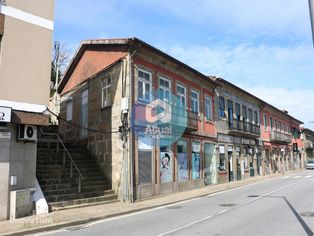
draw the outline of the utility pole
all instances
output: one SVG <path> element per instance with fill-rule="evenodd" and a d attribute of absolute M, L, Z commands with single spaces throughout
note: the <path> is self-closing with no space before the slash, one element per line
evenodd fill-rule
<path fill-rule="evenodd" d="M 314 46 L 314 7 L 313 0 L 308 0 L 309 6 L 310 19 L 311 25 L 312 36 L 313 48 Z"/>

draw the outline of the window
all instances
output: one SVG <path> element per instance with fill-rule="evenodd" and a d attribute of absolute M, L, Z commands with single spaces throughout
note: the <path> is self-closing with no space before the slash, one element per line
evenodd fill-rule
<path fill-rule="evenodd" d="M 279 128 L 278 126 L 280 132 L 282 129 L 281 122 L 279 120 L 278 124 Z"/>
<path fill-rule="evenodd" d="M 243 105 L 242 107 L 242 111 L 243 123 L 243 130 L 246 131 L 247 129 L 247 107 Z"/>
<path fill-rule="evenodd" d="M 188 165 L 188 160 L 187 149 L 187 145 L 186 141 L 182 140 L 179 140 L 177 143 L 177 156 L 178 170 L 178 174 L 177 179 L 178 177 L 178 182 L 187 181 L 188 179 L 188 172 L 189 174 Z"/>
<path fill-rule="evenodd" d="M 151 90 L 151 73 L 140 69 L 138 71 L 138 99 L 144 101 L 150 101 L 151 99 L 151 94 L 150 96 Z"/>
<path fill-rule="evenodd" d="M 66 104 L 66 119 L 67 121 L 71 121 L 73 117 L 72 118 L 73 114 L 72 116 L 73 108 L 73 103 L 72 99 L 71 99 L 67 101 Z"/>
<path fill-rule="evenodd" d="M 258 112 L 256 111 L 254 111 L 254 124 L 257 125 L 259 124 L 258 119 Z"/>
<path fill-rule="evenodd" d="M 253 120 L 253 110 L 249 108 L 248 111 L 248 116 L 249 128 L 250 132 L 253 132 L 253 124 L 252 126 Z"/>
<path fill-rule="evenodd" d="M 228 114 L 229 126 L 232 127 L 233 127 L 233 102 L 232 100 L 228 100 L 227 102 L 228 108 Z"/>
<path fill-rule="evenodd" d="M 160 179 L 161 183 L 165 183 L 172 182 L 172 178 L 173 176 L 172 172 L 173 162 L 173 156 L 171 150 L 171 146 L 162 146 L 164 147 L 160 147 Z"/>
<path fill-rule="evenodd" d="M 268 116 L 264 115 L 264 129 L 267 129 L 268 123 L 267 117 Z"/>
<path fill-rule="evenodd" d="M 273 129 L 273 119 L 274 118 L 270 117 L 270 129 Z"/>
<path fill-rule="evenodd" d="M 197 113 L 198 115 L 199 111 L 199 93 L 193 90 L 191 92 L 191 109 L 193 113 Z"/>
<path fill-rule="evenodd" d="M 212 120 L 212 101 L 210 97 L 206 96 L 205 97 L 205 114 L 206 120 Z"/>
<path fill-rule="evenodd" d="M 195 142 L 197 141 L 193 142 L 192 143 L 192 179 L 197 180 L 195 179 L 200 179 L 201 166 L 200 151 L 200 142 Z"/>
<path fill-rule="evenodd" d="M 176 89 L 178 100 L 179 98 L 180 106 L 181 106 L 185 108 L 186 106 L 186 88 L 183 86 L 178 84 Z"/>
<path fill-rule="evenodd" d="M 107 78 L 103 79 L 102 84 L 102 108 L 106 107 L 111 105 L 111 93 L 110 89 L 111 83 L 111 78 L 109 77 L 105 77 Z"/>
<path fill-rule="evenodd" d="M 283 124 L 283 132 L 286 133 L 286 126 L 287 125 Z"/>
<path fill-rule="evenodd" d="M 161 99 L 169 103 L 170 103 L 171 97 L 170 99 L 171 93 L 171 81 L 167 79 L 160 77 L 159 80 L 159 85 L 160 99 Z"/>
<path fill-rule="evenodd" d="M 225 101 L 224 97 L 220 96 L 219 97 L 219 117 L 221 118 L 225 118 Z"/>
<path fill-rule="evenodd" d="M 82 127 L 80 132 L 81 136 L 82 137 L 86 137 L 88 133 L 88 129 L 87 131 L 88 125 L 88 89 L 86 89 L 82 91 L 81 96 L 81 114 L 80 112 L 81 118 L 80 123 L 81 127 Z"/>
<path fill-rule="evenodd" d="M 275 122 L 275 129 L 278 130 L 278 123 L 276 119 Z"/>
<path fill-rule="evenodd" d="M 240 109 L 240 105 L 239 103 L 235 103 L 235 107 L 236 119 L 237 120 L 236 123 L 237 129 L 240 130 L 240 122 L 241 116 Z"/>
<path fill-rule="evenodd" d="M 219 147 L 219 170 L 222 171 L 226 170 L 225 161 L 225 146 L 221 145 Z"/>

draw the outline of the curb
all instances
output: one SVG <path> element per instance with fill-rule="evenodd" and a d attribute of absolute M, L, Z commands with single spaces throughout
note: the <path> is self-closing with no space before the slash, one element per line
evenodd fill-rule
<path fill-rule="evenodd" d="M 0 235 L 6 236 L 11 235 L 17 236 L 29 234 L 33 234 L 42 232 L 55 230 L 68 227 L 73 226 L 83 225 L 92 222 L 102 220 L 114 217 L 130 214 L 151 209 L 174 204 L 200 197 L 203 197 L 208 195 L 217 193 L 232 189 L 236 189 L 240 187 L 247 186 L 256 183 L 259 179 L 263 182 L 269 180 L 285 175 L 289 173 L 290 174 L 301 172 L 302 171 L 290 171 L 283 174 L 279 173 L 266 176 L 258 176 L 254 178 L 251 182 L 237 186 L 232 186 L 228 185 L 223 189 L 221 189 L 207 193 L 203 193 L 196 196 L 189 197 L 182 199 L 150 206 L 138 208 L 139 209 L 127 210 L 129 211 L 115 213 L 102 216 L 89 218 L 88 219 L 72 221 L 63 223 L 58 223 L 51 225 L 36 227 L 35 228 L 5 233 Z M 145 201 L 144 199 L 140 201 Z"/>

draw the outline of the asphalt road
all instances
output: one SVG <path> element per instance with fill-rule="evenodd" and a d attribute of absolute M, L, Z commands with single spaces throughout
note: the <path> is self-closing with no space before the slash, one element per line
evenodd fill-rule
<path fill-rule="evenodd" d="M 86 235 L 117 235 L 121 236 L 144 235 L 228 235 L 291 235 L 295 236 L 302 235 L 313 235 L 314 229 L 314 171 L 307 171 L 302 173 L 281 177 L 277 179 L 253 184 L 238 188 L 202 197 L 179 203 L 127 215 L 112 218 L 90 223 L 89 224 L 38 234 L 36 235 L 73 235 L 77 236 Z"/>

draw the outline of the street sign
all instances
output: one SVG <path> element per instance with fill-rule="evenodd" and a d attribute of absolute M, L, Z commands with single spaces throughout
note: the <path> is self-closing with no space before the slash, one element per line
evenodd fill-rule
<path fill-rule="evenodd" d="M 0 106 L 0 122 L 11 122 L 11 114 L 12 108 L 8 107 L 4 107 Z"/>

